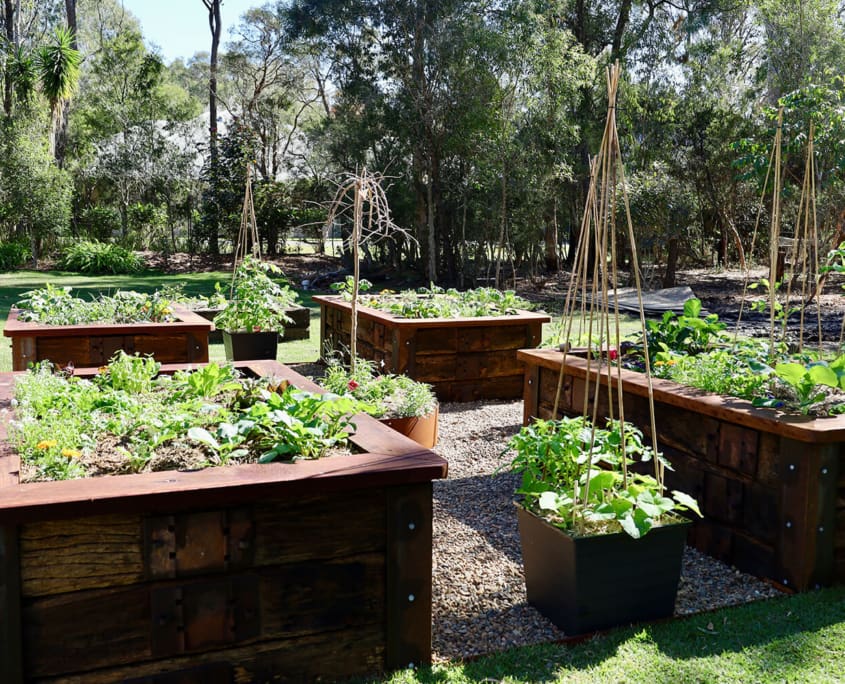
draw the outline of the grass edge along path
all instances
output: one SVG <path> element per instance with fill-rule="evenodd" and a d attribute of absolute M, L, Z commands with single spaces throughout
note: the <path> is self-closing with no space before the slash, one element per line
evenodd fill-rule
<path fill-rule="evenodd" d="M 514 684 L 540 682 L 641 682 L 646 683 L 737 682 L 746 683 L 791 682 L 845 682 L 845 586 L 814 592 L 767 600 L 658 623 L 617 629 L 584 641 L 570 644 L 547 644 L 520 648 L 466 662 L 452 662 L 414 671 L 401 671 L 385 679 L 369 680 L 396 684 L 464 684 L 477 683 Z"/>

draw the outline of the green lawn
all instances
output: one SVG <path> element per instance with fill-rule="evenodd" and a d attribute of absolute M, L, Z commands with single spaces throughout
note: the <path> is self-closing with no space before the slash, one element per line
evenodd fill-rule
<path fill-rule="evenodd" d="M 577 644 L 565 645 L 551 644 L 521 648 L 469 662 L 439 665 L 414 672 L 407 671 L 379 680 L 393 684 L 430 683 L 468 684 L 473 683 L 509 684 L 535 682 L 640 682 L 649 684 L 668 683 L 710 683 L 845 682 L 845 586 L 817 592 L 770 600 L 647 626 L 621 629 Z"/>

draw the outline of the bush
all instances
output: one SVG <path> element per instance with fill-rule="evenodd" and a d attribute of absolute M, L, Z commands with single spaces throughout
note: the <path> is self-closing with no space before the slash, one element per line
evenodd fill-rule
<path fill-rule="evenodd" d="M 140 271 L 143 265 L 141 258 L 132 252 L 115 244 L 92 241 L 80 241 L 65 249 L 59 266 L 65 270 L 88 274 L 119 274 L 134 273 Z"/>
<path fill-rule="evenodd" d="M 0 271 L 7 271 L 15 269 L 24 264 L 31 256 L 31 251 L 27 244 L 20 242 L 13 241 L 11 242 L 0 242 Z"/>

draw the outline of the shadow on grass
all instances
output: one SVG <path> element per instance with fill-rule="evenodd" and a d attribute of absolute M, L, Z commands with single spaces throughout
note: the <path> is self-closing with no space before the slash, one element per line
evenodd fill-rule
<path fill-rule="evenodd" d="M 462 663 L 440 665 L 373 681 L 436 683 L 445 682 L 548 682 L 572 679 L 579 681 L 743 681 L 764 682 L 787 681 L 838 681 L 845 669 L 845 586 L 817 592 L 775 599 L 654 624 L 622 628 L 577 643 L 549 644 L 524 647 Z"/>

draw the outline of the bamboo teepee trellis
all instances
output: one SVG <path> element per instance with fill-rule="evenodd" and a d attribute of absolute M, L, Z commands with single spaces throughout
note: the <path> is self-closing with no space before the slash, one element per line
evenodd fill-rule
<path fill-rule="evenodd" d="M 591 366 L 595 363 L 604 364 L 601 373 L 605 375 L 608 388 L 608 418 L 618 417 L 622 426 L 624 443 L 625 420 L 620 365 L 609 363 L 621 347 L 620 314 L 617 301 L 619 275 L 617 271 L 617 216 L 620 200 L 624 211 L 625 224 L 623 228 L 631 248 L 631 264 L 638 300 L 640 322 L 644 341 L 647 337 L 636 243 L 631 216 L 616 121 L 616 105 L 621 69 L 618 62 L 606 70 L 608 93 L 608 112 L 599 154 L 592 160 L 590 181 L 579 241 L 576 249 L 573 274 L 567 293 L 561 327 L 566 340 L 571 339 L 574 321 L 579 321 L 581 333 L 587 329 L 587 340 L 593 349 L 594 334 L 598 339 L 599 360 L 594 359 L 592 352 L 587 355 L 587 385 L 584 396 L 583 415 L 590 420 L 594 436 L 598 421 L 605 417 L 598 415 L 600 381 L 590 388 Z M 648 379 L 648 396 L 653 450 L 657 453 L 654 401 L 648 348 L 644 343 L 645 372 Z M 566 366 L 569 343 L 562 345 L 564 354 L 552 414 L 557 415 Z M 659 458 L 654 458 L 654 475 L 663 490 L 663 467 Z M 628 470 L 623 458 L 622 469 L 625 487 L 628 481 Z M 616 389 L 615 403 L 612 389 Z"/>

